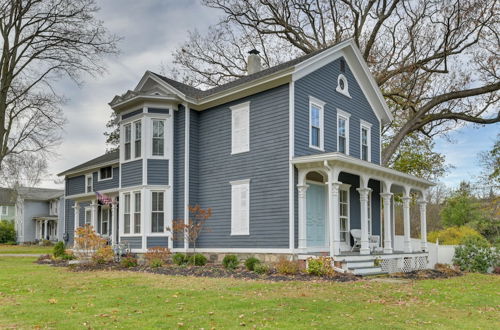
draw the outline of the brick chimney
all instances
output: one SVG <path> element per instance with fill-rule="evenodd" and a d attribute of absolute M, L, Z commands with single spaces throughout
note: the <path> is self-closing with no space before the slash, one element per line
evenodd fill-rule
<path fill-rule="evenodd" d="M 249 54 L 247 61 L 247 74 L 250 75 L 259 71 L 261 71 L 262 67 L 261 66 L 261 59 L 259 55 L 260 53 L 257 49 L 253 49 L 247 53 Z"/>

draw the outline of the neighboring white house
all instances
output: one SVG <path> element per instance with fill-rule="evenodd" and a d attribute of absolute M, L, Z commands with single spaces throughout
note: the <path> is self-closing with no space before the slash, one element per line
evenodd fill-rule
<path fill-rule="evenodd" d="M 11 189 L 4 188 L 0 188 L 0 221 L 4 220 L 13 221 L 14 221 L 15 217 L 15 193 L 14 195 Z"/>

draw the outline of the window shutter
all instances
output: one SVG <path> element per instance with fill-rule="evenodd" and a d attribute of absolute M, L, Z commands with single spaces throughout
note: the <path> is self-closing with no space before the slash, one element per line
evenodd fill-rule
<path fill-rule="evenodd" d="M 248 105 L 232 109 L 232 153 L 237 153 L 249 151 L 249 106 Z"/>
<path fill-rule="evenodd" d="M 247 183 L 232 184 L 231 199 L 231 235 L 249 235 L 249 184 Z"/>

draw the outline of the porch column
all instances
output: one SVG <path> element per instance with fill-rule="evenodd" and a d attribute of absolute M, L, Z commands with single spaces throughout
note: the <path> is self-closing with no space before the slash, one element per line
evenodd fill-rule
<path fill-rule="evenodd" d="M 403 204 L 404 226 L 404 252 L 411 253 L 412 251 L 411 243 L 410 226 L 410 205 L 411 197 L 410 197 L 406 195 L 403 198 Z"/>
<path fill-rule="evenodd" d="M 91 206 L 91 225 L 96 233 L 98 232 L 97 224 L 97 220 L 98 216 L 97 217 L 98 205 L 96 201 L 97 200 L 93 200 L 90 206 Z"/>
<path fill-rule="evenodd" d="M 419 201 L 420 212 L 421 230 L 421 250 L 427 252 L 428 250 L 427 243 L 427 239 L 426 214 L 426 201 L 423 199 Z"/>
<path fill-rule="evenodd" d="M 392 235 L 391 231 L 392 227 L 391 222 L 391 201 L 393 194 L 391 193 L 381 193 L 383 201 L 383 208 L 384 230 L 384 253 L 393 253 L 392 240 Z"/>
<path fill-rule="evenodd" d="M 111 229 L 111 239 L 112 245 L 116 245 L 117 241 L 116 239 L 117 237 L 117 206 L 115 202 L 114 201 L 111 205 L 111 220 L 112 224 Z"/>
<path fill-rule="evenodd" d="M 49 239 L 48 226 L 48 220 L 44 220 L 44 235 L 43 239 L 44 239 L 48 240 Z"/>
<path fill-rule="evenodd" d="M 356 188 L 360 195 L 360 205 L 361 211 L 360 209 L 361 223 L 361 243 L 360 254 L 370 254 L 369 242 L 368 231 L 368 197 L 371 190 L 370 188 Z"/>
<path fill-rule="evenodd" d="M 330 256 L 332 257 L 340 254 L 340 231 L 339 208 L 339 189 L 342 183 L 337 181 L 329 184 L 329 191 L 330 191 L 328 200 L 329 220 L 329 238 Z"/>
<path fill-rule="evenodd" d="M 298 201 L 299 223 L 299 237 L 298 248 L 307 248 L 307 213 L 306 194 L 308 185 L 298 185 Z"/>
<path fill-rule="evenodd" d="M 78 203 L 79 202 L 75 202 L 75 205 L 73 206 L 74 212 L 74 235 L 76 238 L 76 229 L 80 227 L 79 224 L 79 215 L 80 207 Z"/>

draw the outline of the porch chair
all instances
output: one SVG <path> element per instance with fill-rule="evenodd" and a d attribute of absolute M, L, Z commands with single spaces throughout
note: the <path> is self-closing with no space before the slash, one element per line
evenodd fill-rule
<path fill-rule="evenodd" d="M 380 236 L 378 235 L 371 235 L 369 238 L 369 247 L 372 252 L 377 250 L 379 247 L 380 240 Z"/>
<path fill-rule="evenodd" d="M 351 253 L 355 248 L 358 248 L 358 251 L 361 247 L 361 230 L 359 229 L 351 229 L 350 232 L 354 240 L 354 243 L 351 249 Z"/>

